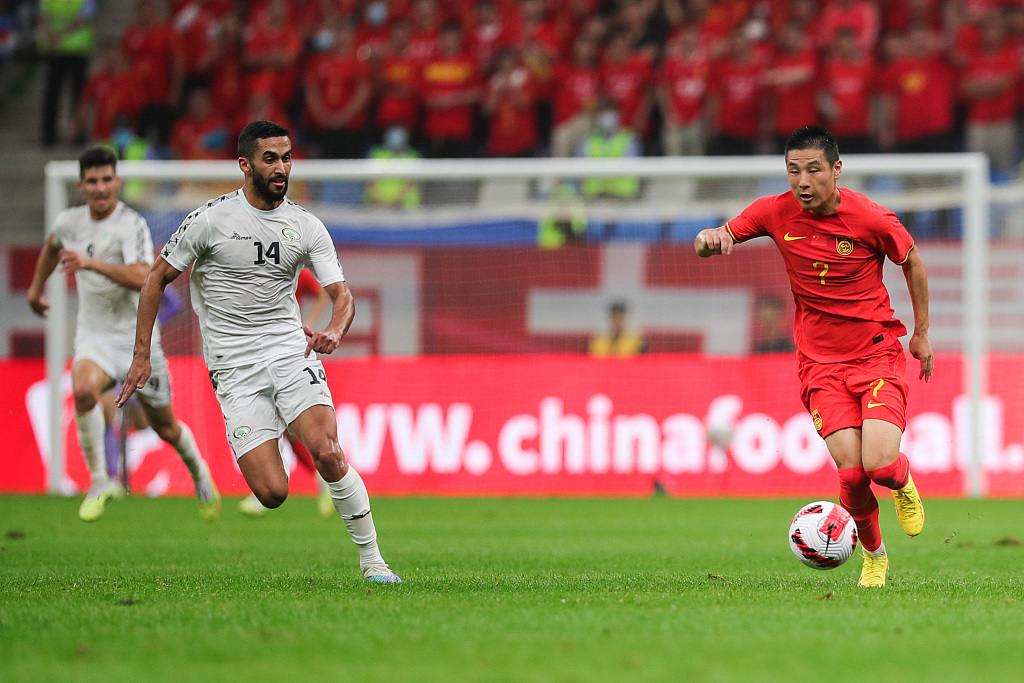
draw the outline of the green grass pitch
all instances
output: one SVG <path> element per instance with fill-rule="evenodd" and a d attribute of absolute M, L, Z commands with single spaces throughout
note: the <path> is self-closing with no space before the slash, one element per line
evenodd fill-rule
<path fill-rule="evenodd" d="M 883 501 L 883 528 L 892 561 L 888 587 L 870 591 L 856 587 L 860 557 L 829 573 L 806 569 L 790 554 L 785 536 L 790 518 L 805 500 L 553 499 L 376 498 L 374 509 L 383 551 L 405 585 L 369 587 L 358 572 L 356 554 L 340 520 L 318 518 L 312 499 L 296 497 L 258 521 L 242 517 L 228 499 L 219 523 L 204 525 L 191 500 L 131 498 L 111 503 L 101 521 L 87 525 L 76 518 L 78 499 L 0 496 L 0 681 L 19 681 L 538 681 L 1021 681 L 1024 662 L 1024 501 L 926 501 L 928 520 L 924 534 L 912 540 L 900 533 L 890 502 Z"/>

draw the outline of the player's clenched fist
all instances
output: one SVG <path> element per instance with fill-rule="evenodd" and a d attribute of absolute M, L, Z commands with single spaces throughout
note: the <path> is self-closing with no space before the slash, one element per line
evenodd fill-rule
<path fill-rule="evenodd" d="M 695 250 L 698 256 L 705 258 L 713 255 L 726 254 L 731 254 L 734 243 L 732 236 L 724 226 L 713 229 L 706 229 L 701 231 L 697 236 L 695 240 Z"/>

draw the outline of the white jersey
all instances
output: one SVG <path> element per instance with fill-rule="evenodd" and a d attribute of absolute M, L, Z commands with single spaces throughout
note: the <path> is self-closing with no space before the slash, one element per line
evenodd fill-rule
<path fill-rule="evenodd" d="M 152 264 L 154 257 L 153 243 L 148 225 L 141 215 L 119 201 L 114 210 L 104 219 L 96 221 L 91 218 L 88 206 L 79 206 L 60 211 L 55 222 L 55 234 L 58 246 L 114 265 Z M 139 297 L 139 292 L 116 283 L 104 275 L 90 270 L 78 270 L 75 274 L 78 294 L 77 338 L 97 336 L 118 343 L 134 344 Z M 159 344 L 158 331 L 154 331 L 154 344 Z"/>
<path fill-rule="evenodd" d="M 190 281 L 192 303 L 200 324 L 207 367 L 211 370 L 239 367 L 304 352 L 308 341 L 302 330 L 299 305 L 295 295 L 299 272 L 309 266 L 323 287 L 345 279 L 332 241 L 323 222 L 287 198 L 274 210 L 264 211 L 252 207 L 240 189 L 212 200 L 190 214 L 166 244 L 160 255 L 175 269 L 182 271 L 193 265 Z"/>

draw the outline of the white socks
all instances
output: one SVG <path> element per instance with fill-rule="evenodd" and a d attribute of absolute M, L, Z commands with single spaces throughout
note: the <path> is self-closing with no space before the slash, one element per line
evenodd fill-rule
<path fill-rule="evenodd" d="M 201 476 L 205 474 L 202 467 L 203 460 L 199 452 L 192 433 L 187 424 L 179 421 L 181 433 L 176 443 L 171 444 L 178 454 L 188 469 L 194 481 L 198 482 Z"/>
<path fill-rule="evenodd" d="M 102 407 L 98 402 L 91 411 L 84 413 L 76 413 L 76 423 L 79 442 L 89 469 L 92 485 L 109 480 L 106 468 L 105 441 L 104 443 L 105 421 Z"/>
<path fill-rule="evenodd" d="M 877 549 L 873 551 L 868 551 L 865 547 L 864 551 L 869 555 L 874 558 L 878 558 L 882 557 L 886 555 L 886 549 L 883 541 Z"/>
<path fill-rule="evenodd" d="M 376 533 L 370 509 L 369 497 L 363 481 L 353 467 L 349 465 L 347 474 L 338 481 L 326 483 L 335 507 L 343 519 L 350 534 L 358 549 L 361 568 L 376 564 L 385 564 L 377 546 Z"/>

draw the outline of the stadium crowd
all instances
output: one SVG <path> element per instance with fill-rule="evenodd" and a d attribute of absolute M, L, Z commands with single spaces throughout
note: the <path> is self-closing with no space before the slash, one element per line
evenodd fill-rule
<path fill-rule="evenodd" d="M 108 141 L 129 158 L 233 159 L 234 141 L 248 120 L 276 119 L 293 130 L 307 156 L 333 158 L 422 154 L 429 157 L 742 154 L 777 152 L 785 136 L 800 126 L 819 122 L 834 131 L 843 152 L 931 152 L 973 150 L 988 152 L 995 172 L 1010 173 L 1019 164 L 1024 62 L 1024 0 L 990 0 L 774 0 L 252 0 L 140 0 L 120 41 L 80 50 L 77 67 L 60 56 L 61 21 L 87 21 L 94 2 L 53 3 L 41 1 L 38 50 L 51 64 L 42 141 L 52 144 L 60 138 L 55 113 L 61 78 L 90 62 L 67 134 L 76 143 Z M 59 5 L 78 7 L 78 18 L 46 15 Z M 587 142 L 595 133 L 622 141 L 597 146 Z"/>

